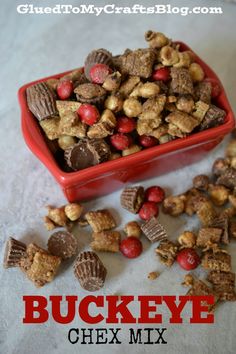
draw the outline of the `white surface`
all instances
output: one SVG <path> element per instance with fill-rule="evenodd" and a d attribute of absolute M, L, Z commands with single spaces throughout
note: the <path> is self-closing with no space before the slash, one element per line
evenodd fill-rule
<path fill-rule="evenodd" d="M 34 241 L 45 247 L 48 236 L 42 225 L 42 217 L 45 213 L 44 205 L 49 204 L 62 205 L 65 201 L 62 193 L 45 167 L 33 156 L 24 143 L 20 129 L 20 113 L 16 96 L 18 88 L 23 84 L 32 80 L 80 66 L 90 49 L 104 47 L 115 53 L 121 52 L 128 46 L 132 48 L 144 46 L 143 34 L 146 29 L 161 30 L 172 38 L 184 40 L 217 72 L 225 87 L 233 108 L 236 109 L 235 59 L 236 55 L 235 36 L 235 5 L 214 1 L 190 2 L 208 6 L 222 5 L 225 14 L 192 16 L 168 15 L 159 16 L 155 15 L 105 15 L 97 17 L 90 15 L 18 15 L 15 9 L 16 5 L 23 2 L 4 0 L 1 4 L 1 55 L 0 59 L 1 75 L 0 138 L 1 166 L 0 183 L 1 187 L 0 212 L 1 235 L 0 244 L 2 257 L 5 240 L 11 235 L 23 241 Z M 49 321 L 46 325 L 22 325 L 23 309 L 22 295 L 39 294 L 48 296 L 52 294 L 72 294 L 85 295 L 74 278 L 71 266 L 66 264 L 53 283 L 38 290 L 16 269 L 5 271 L 1 268 L 0 273 L 0 322 L 1 327 L 0 352 L 7 354 L 56 353 L 156 353 L 174 353 L 211 354 L 233 353 L 236 345 L 235 336 L 235 303 L 226 303 L 218 308 L 214 325 L 166 325 L 168 344 L 164 346 L 126 345 L 126 330 L 124 325 L 122 335 L 123 345 L 97 347 L 93 346 L 71 345 L 67 340 L 67 330 L 72 327 L 86 327 L 76 319 L 73 324 L 62 326 Z M 184 273 L 175 265 L 169 271 L 159 264 L 154 253 L 154 247 L 144 241 L 145 250 L 138 260 L 127 261 L 120 255 L 100 254 L 108 270 L 108 277 L 102 294 L 184 294 L 186 290 L 180 286 Z M 223 154 L 224 142 L 200 163 L 152 180 L 146 181 L 144 185 L 160 184 L 175 193 L 181 192 L 191 185 L 191 178 L 198 173 L 207 173 L 214 158 Z M 167 228 L 173 240 L 182 229 L 190 228 L 194 221 L 187 218 L 170 219 L 161 215 L 160 219 Z M 118 192 L 87 204 L 87 208 L 114 207 L 118 202 L 120 192 Z M 118 221 L 122 219 L 122 224 L 133 218 L 118 207 L 115 211 Z M 147 280 L 147 273 L 154 270 L 162 271 L 160 278 L 152 282 Z M 86 248 L 88 236 L 84 232 L 79 236 L 81 249 Z M 190 1 L 161 1 L 175 5 L 188 5 Z M 58 3 L 53 1 L 34 1 L 39 5 L 52 5 Z M 235 242 L 230 245 L 230 254 L 235 255 Z M 145 1 L 145 5 L 153 5 L 156 1 Z M 80 4 L 83 2 L 70 0 L 70 4 Z M 117 4 L 128 3 L 123 1 L 112 1 Z M 234 272 L 236 269 L 235 256 L 233 261 Z M 131 6 L 135 1 L 127 1 Z M 104 4 L 103 0 L 95 3 Z"/>

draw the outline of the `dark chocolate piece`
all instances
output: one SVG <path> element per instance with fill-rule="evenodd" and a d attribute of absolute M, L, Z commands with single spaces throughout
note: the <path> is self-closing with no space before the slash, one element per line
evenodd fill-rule
<path fill-rule="evenodd" d="M 135 214 L 139 211 L 144 200 L 144 188 L 141 186 L 138 186 L 134 187 L 128 187 L 124 189 L 122 193 L 120 198 L 121 206 L 131 212 Z"/>
<path fill-rule="evenodd" d="M 52 90 L 48 87 L 46 83 L 42 82 L 28 87 L 26 90 L 27 103 L 30 110 L 39 121 L 53 116 L 58 115 L 58 111 L 56 107 L 56 104 L 55 95 Z"/>
<path fill-rule="evenodd" d="M 79 281 L 82 288 L 88 291 L 96 291 L 102 288 L 104 284 L 107 272 L 107 271 L 103 264 L 95 252 L 88 251 L 80 253 L 75 262 L 74 267 L 74 273 L 76 277 Z"/>
<path fill-rule="evenodd" d="M 222 232 L 220 242 L 224 244 L 229 244 L 229 222 L 227 217 L 217 217 L 213 222 L 211 226 L 222 230 Z"/>
<path fill-rule="evenodd" d="M 50 237 L 48 241 L 48 249 L 49 251 L 52 255 L 61 257 L 62 259 L 66 259 L 70 258 L 76 254 L 77 250 L 78 244 L 77 240 L 74 235 L 68 232 L 64 231 L 60 231 L 53 233 Z"/>

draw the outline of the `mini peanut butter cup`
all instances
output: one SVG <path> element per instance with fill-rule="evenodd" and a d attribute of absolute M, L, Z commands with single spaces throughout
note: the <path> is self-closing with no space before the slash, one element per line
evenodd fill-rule
<path fill-rule="evenodd" d="M 78 244 L 77 240 L 74 235 L 66 231 L 59 231 L 54 233 L 50 236 L 50 237 L 48 241 L 48 249 L 51 254 L 55 256 L 61 257 L 62 259 L 66 259 L 70 258 L 76 254 L 78 246 Z"/>
<path fill-rule="evenodd" d="M 141 229 L 146 237 L 153 243 L 159 241 L 166 240 L 167 238 L 167 234 L 163 226 L 158 222 L 157 218 L 153 217 L 152 218 L 144 223 L 141 227 Z"/>
<path fill-rule="evenodd" d="M 82 103 L 86 103 L 95 105 L 100 106 L 104 101 L 106 97 L 107 92 L 104 88 L 96 84 L 90 83 L 85 83 L 77 86 L 74 91 L 76 95 L 77 100 Z"/>
<path fill-rule="evenodd" d="M 56 101 L 54 92 L 49 88 L 46 83 L 42 82 L 31 86 L 26 89 L 26 92 L 27 102 L 29 109 L 39 121 L 44 119 L 49 118 L 58 114 L 58 111 L 56 107 Z"/>
<path fill-rule="evenodd" d="M 72 147 L 65 150 L 65 158 L 67 163 L 69 167 L 76 171 L 79 170 L 96 165 L 102 162 L 107 161 L 110 155 L 110 149 L 107 143 L 102 139 L 85 139 L 80 141 Z"/>
<path fill-rule="evenodd" d="M 93 154 L 94 156 L 95 164 L 100 164 L 98 163 L 104 162 L 108 160 L 110 155 L 110 148 L 108 144 L 102 139 L 88 139 L 87 142 L 88 147 Z"/>
<path fill-rule="evenodd" d="M 144 188 L 141 186 L 138 186 L 134 187 L 128 187 L 124 189 L 122 193 L 120 198 L 121 206 L 131 212 L 135 214 L 139 211 L 144 200 Z"/>
<path fill-rule="evenodd" d="M 90 167 L 94 165 L 94 156 L 93 154 L 88 147 L 87 144 L 86 140 L 82 140 L 78 142 L 78 143 L 71 147 L 65 150 L 64 156 L 68 166 L 74 170 L 75 171 L 84 169 Z"/>
<path fill-rule="evenodd" d="M 90 72 L 91 69 L 94 65 L 99 64 L 103 64 L 107 65 L 111 67 L 112 65 L 112 54 L 108 51 L 105 49 L 101 48 L 101 49 L 94 50 L 88 54 L 88 55 L 85 61 L 84 70 L 85 75 L 87 78 L 87 79 L 91 81 Z"/>
<path fill-rule="evenodd" d="M 4 256 L 4 260 L 3 264 L 4 268 L 16 267 L 19 266 L 20 261 L 26 254 L 26 245 L 23 243 L 11 237 L 10 237 L 6 244 L 5 252 Z"/>
<path fill-rule="evenodd" d="M 74 273 L 76 277 L 80 283 L 81 287 L 86 290 L 91 292 L 96 291 L 102 288 L 104 284 L 107 272 L 107 271 L 103 264 L 95 252 L 87 251 L 79 254 L 75 262 L 74 267 Z"/>

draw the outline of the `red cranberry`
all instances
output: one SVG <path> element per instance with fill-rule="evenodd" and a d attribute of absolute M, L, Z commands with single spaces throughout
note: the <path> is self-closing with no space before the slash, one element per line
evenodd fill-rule
<path fill-rule="evenodd" d="M 128 148 L 132 143 L 133 141 L 131 137 L 131 136 L 126 135 L 121 133 L 116 133 L 118 134 L 115 134 L 110 137 L 110 141 L 111 145 L 117 149 L 118 150 L 124 150 Z"/>
<path fill-rule="evenodd" d="M 139 135 L 139 141 L 140 145 L 141 145 L 145 148 L 149 148 L 154 146 L 158 144 L 158 140 L 154 137 L 145 135 L 141 135 L 140 137 Z"/>
<path fill-rule="evenodd" d="M 57 93 L 59 97 L 61 100 L 65 100 L 69 98 L 72 95 L 73 91 L 73 85 L 72 81 L 68 80 L 63 80 L 65 81 L 61 81 L 57 86 Z"/>
<path fill-rule="evenodd" d="M 157 204 L 153 202 L 144 202 L 140 210 L 139 211 L 139 215 L 142 220 L 149 220 L 153 217 L 158 216 L 159 212 L 159 209 Z"/>
<path fill-rule="evenodd" d="M 200 263 L 200 259 L 198 255 L 194 249 L 189 248 L 185 248 L 180 251 L 177 256 L 177 261 L 181 267 L 182 268 L 186 270 L 192 270 L 196 268 Z"/>
<path fill-rule="evenodd" d="M 100 116 L 99 112 L 95 106 L 88 104 L 81 104 L 81 105 L 77 111 L 78 114 L 81 120 L 81 121 L 90 126 L 91 126 L 97 122 Z"/>
<path fill-rule="evenodd" d="M 137 238 L 133 236 L 131 236 L 121 241 L 120 248 L 121 253 L 128 258 L 135 258 L 139 256 L 142 252 L 142 248 L 143 249 L 141 241 Z"/>
<path fill-rule="evenodd" d="M 211 95 L 212 98 L 215 98 L 219 96 L 222 90 L 221 84 L 220 84 L 218 80 L 211 78 L 207 78 L 203 81 L 209 82 L 210 83 L 212 88 Z"/>
<path fill-rule="evenodd" d="M 157 186 L 152 186 L 147 189 L 145 193 L 145 198 L 148 202 L 152 202 L 159 203 L 163 201 L 165 197 L 165 192 L 161 187 Z"/>
<path fill-rule="evenodd" d="M 170 78 L 170 71 L 168 67 L 165 67 L 158 69 L 154 71 L 152 75 L 152 79 L 155 81 L 161 81 L 165 82 L 169 80 Z"/>
<path fill-rule="evenodd" d="M 111 72 L 111 70 L 109 66 L 105 64 L 95 64 L 90 70 L 90 76 L 93 83 L 99 84 L 103 84 L 106 78 Z"/>
<path fill-rule="evenodd" d="M 121 117 L 120 116 L 117 120 L 117 129 L 119 133 L 129 133 L 133 131 L 136 127 L 136 122 L 133 118 L 129 118 L 125 116 Z"/>

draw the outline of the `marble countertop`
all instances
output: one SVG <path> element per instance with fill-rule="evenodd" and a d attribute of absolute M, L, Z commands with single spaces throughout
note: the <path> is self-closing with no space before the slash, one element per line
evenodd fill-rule
<path fill-rule="evenodd" d="M 143 33 L 149 29 L 162 31 L 172 38 L 182 40 L 188 44 L 212 67 L 222 80 L 233 109 L 236 110 L 236 99 L 235 60 L 236 54 L 235 35 L 236 27 L 235 23 L 236 5 L 220 1 L 198 1 L 198 5 L 211 6 L 223 6 L 223 15 L 193 15 L 185 16 L 169 14 L 161 15 L 74 15 L 21 15 L 16 13 L 16 5 L 23 3 L 18 0 L 11 1 L 3 0 L 1 4 L 0 22 L 1 26 L 1 54 L 0 58 L 1 78 L 0 119 L 1 123 L 0 136 L 1 166 L 0 183 L 1 187 L 0 214 L 1 236 L 0 240 L 1 260 L 3 256 L 5 242 L 10 235 L 27 242 L 33 241 L 42 246 L 46 245 L 48 234 L 43 227 L 42 218 L 45 213 L 45 204 L 63 205 L 65 201 L 61 190 L 45 167 L 36 159 L 28 149 L 23 140 L 20 127 L 20 112 L 17 100 L 17 91 L 20 86 L 33 80 L 81 66 L 86 55 L 91 49 L 104 47 L 116 54 L 120 53 L 128 46 L 132 48 L 144 46 Z M 63 294 L 86 295 L 74 278 L 71 265 L 67 263 L 53 283 L 38 290 L 16 269 L 0 270 L 0 352 L 7 354 L 102 353 L 175 353 L 212 354 L 233 353 L 236 346 L 235 327 L 236 308 L 234 303 L 227 303 L 220 305 L 215 314 L 215 325 L 172 325 L 166 324 L 168 345 L 127 345 L 127 331 L 125 325 L 122 334 L 123 345 L 103 346 L 71 345 L 67 339 L 67 332 L 72 327 L 84 327 L 77 319 L 71 324 L 63 326 L 54 323 L 51 319 L 44 325 L 22 325 L 24 310 L 22 296 L 32 294 L 49 295 Z M 118 255 L 102 254 L 101 258 L 108 269 L 108 276 L 104 289 L 98 294 L 184 294 L 186 290 L 180 284 L 185 273 L 175 265 L 168 271 L 156 259 L 153 246 L 144 241 L 144 252 L 137 260 L 129 261 Z M 173 193 L 183 192 L 191 183 L 193 176 L 199 173 L 208 173 L 215 158 L 224 154 L 226 139 L 199 163 L 144 182 L 144 187 L 156 184 L 164 186 Z M 173 240 L 182 230 L 197 227 L 197 220 L 184 217 L 174 219 L 161 215 L 160 220 L 166 225 Z M 100 208 L 118 205 L 120 191 L 85 204 L 87 208 Z M 121 221 L 119 228 L 132 217 L 117 207 L 116 212 Z M 86 249 L 88 236 L 85 230 L 78 235 L 81 249 Z M 152 282 L 147 279 L 147 274 L 154 269 L 162 273 L 159 279 Z M 233 242 L 229 247 L 233 260 L 233 268 L 236 272 L 236 246 Z M 35 5 L 53 6 L 59 1 L 33 1 Z M 88 2 L 71 0 L 62 3 L 77 5 Z M 179 7 L 179 2 L 169 0 L 161 3 Z M 157 2 L 146 0 L 145 6 L 152 6 Z M 187 6 L 194 1 L 181 1 L 181 6 Z M 120 6 L 128 1 L 111 1 Z M 97 0 L 96 4 L 103 5 L 109 3 Z M 137 2 L 133 0 L 128 0 L 129 7 Z M 203 274 L 197 269 L 196 274 Z"/>

